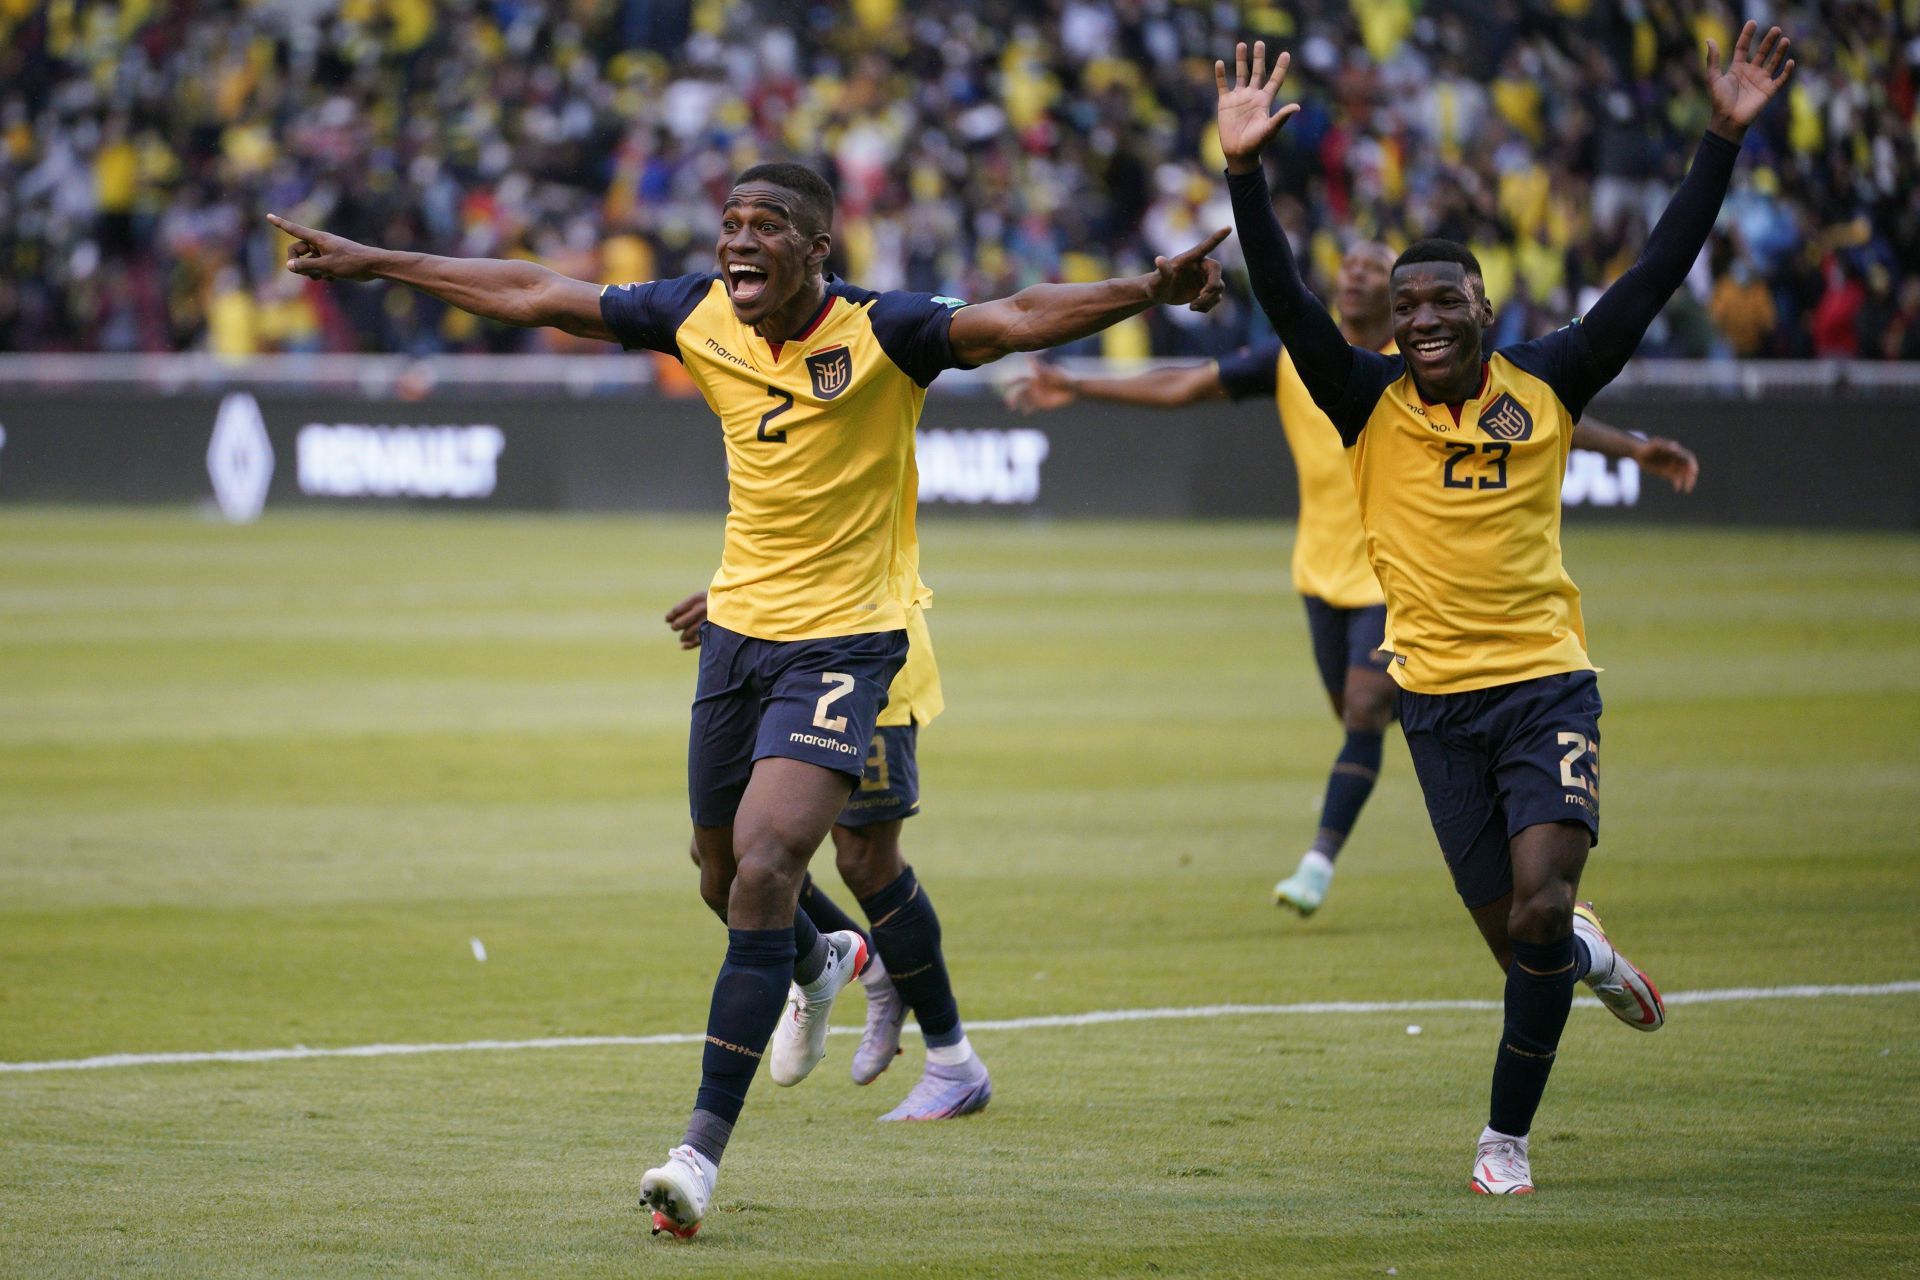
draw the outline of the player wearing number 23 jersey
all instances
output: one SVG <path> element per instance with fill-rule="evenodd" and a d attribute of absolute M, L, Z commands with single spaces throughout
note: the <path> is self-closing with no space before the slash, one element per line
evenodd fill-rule
<path fill-rule="evenodd" d="M 1471 1184 L 1481 1193 L 1532 1193 L 1528 1136 L 1559 1047 L 1575 983 L 1585 981 L 1617 1017 L 1643 1032 L 1661 1027 L 1665 1016 L 1654 985 L 1619 955 L 1576 893 L 1598 830 L 1598 693 L 1576 589 L 1561 564 L 1559 496 L 1574 425 L 1593 396 L 1618 374 L 1702 250 L 1724 198 L 1744 132 L 1793 69 L 1777 28 L 1754 47 L 1755 23 L 1746 24 L 1724 73 L 1710 45 L 1707 82 L 1713 117 L 1691 166 L 1635 264 L 1576 322 L 1536 340 L 1489 350 L 1483 342 L 1495 319 L 1478 261 L 1463 244 L 1419 240 L 1397 258 L 1390 280 L 1396 356 L 1351 346 L 1305 286 L 1271 206 L 1260 151 L 1295 109 L 1273 109 L 1290 61 L 1283 54 L 1267 76 L 1264 44 L 1237 47 L 1233 79 L 1216 63 L 1218 134 L 1253 292 L 1348 450 L 1369 557 L 1386 598 L 1392 674 L 1401 687 L 1400 717 L 1436 833 L 1464 902 L 1506 976 L 1505 1018 Z"/>

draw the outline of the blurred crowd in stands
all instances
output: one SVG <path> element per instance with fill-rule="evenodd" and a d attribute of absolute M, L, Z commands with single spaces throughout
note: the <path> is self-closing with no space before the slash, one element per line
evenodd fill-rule
<path fill-rule="evenodd" d="M 1800 63 L 1788 96 L 1754 129 L 1718 234 L 1648 339 L 1643 355 L 1920 358 L 1920 184 L 1914 107 L 1920 0 L 1710 5 L 1696 0 L 940 0 L 251 0 L 0 0 L 0 350 L 459 351 L 575 350 L 575 339 L 481 324 L 399 287 L 312 285 L 280 269 L 287 242 L 261 220 L 268 211 L 383 246 L 461 255 L 524 256 L 602 282 L 648 279 L 709 267 L 720 199 L 735 171 L 759 159 L 798 158 L 827 170 L 841 193 L 835 268 L 858 284 L 987 298 L 1036 282 L 1132 273 L 1231 221 L 1212 128 L 1213 60 L 1254 35 L 1294 52 L 1289 94 L 1305 100 L 1271 166 L 1281 216 L 1323 294 L 1351 238 L 1443 235 L 1469 242 L 1485 267 L 1502 341 L 1533 335 L 1576 315 L 1632 260 L 1707 122 L 1699 52 L 1709 36 L 1726 49 L 1747 15 L 1787 27 Z M 1083 346 L 1111 356 L 1219 354 L 1261 334 L 1264 321 L 1242 296 L 1207 318 L 1165 309 Z"/>

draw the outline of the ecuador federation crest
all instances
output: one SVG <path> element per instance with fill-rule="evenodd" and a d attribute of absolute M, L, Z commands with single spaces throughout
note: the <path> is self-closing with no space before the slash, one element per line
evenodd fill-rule
<path fill-rule="evenodd" d="M 824 400 L 832 400 L 842 393 L 852 382 L 852 364 L 850 348 L 842 345 L 809 355 L 805 359 L 815 395 Z"/>
<path fill-rule="evenodd" d="M 1531 415 L 1509 393 L 1503 393 L 1479 414 L 1479 426 L 1489 435 L 1499 440 L 1514 442 L 1530 439 L 1534 425 Z"/>

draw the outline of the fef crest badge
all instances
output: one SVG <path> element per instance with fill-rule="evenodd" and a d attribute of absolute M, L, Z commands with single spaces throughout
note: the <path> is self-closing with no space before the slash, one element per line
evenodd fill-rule
<path fill-rule="evenodd" d="M 1531 415 L 1508 393 L 1503 393 L 1479 415 L 1478 424 L 1492 438 L 1504 441 L 1523 441 L 1530 438 L 1534 425 Z"/>
<path fill-rule="evenodd" d="M 815 395 L 823 400 L 832 400 L 845 391 L 852 381 L 852 362 L 850 348 L 839 346 L 807 356 L 805 361 Z"/>

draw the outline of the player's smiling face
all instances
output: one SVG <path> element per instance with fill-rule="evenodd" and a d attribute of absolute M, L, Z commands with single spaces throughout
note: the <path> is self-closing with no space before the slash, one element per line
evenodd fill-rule
<path fill-rule="evenodd" d="M 1404 265 L 1392 274 L 1393 338 L 1422 392 L 1431 400 L 1457 401 L 1472 396 L 1480 386 L 1483 330 L 1492 323 L 1492 310 L 1485 298 L 1480 277 L 1469 275 L 1461 264 L 1450 262 L 1423 262 Z"/>
<path fill-rule="evenodd" d="M 826 231 L 807 231 L 803 203 L 797 194 L 772 183 L 752 182 L 734 188 L 722 209 L 720 234 L 716 249 L 717 265 L 737 317 L 743 324 L 756 325 L 794 301 L 821 270 L 831 246 Z"/>

